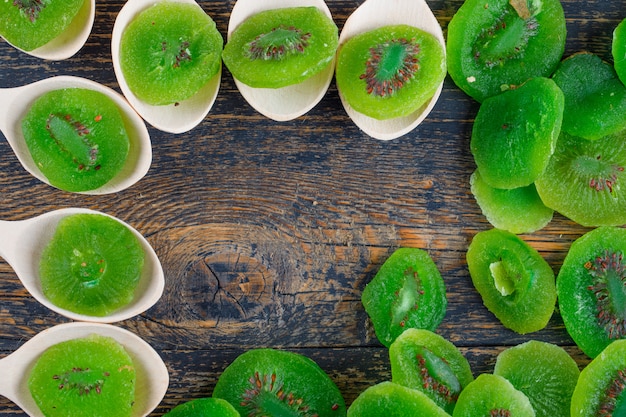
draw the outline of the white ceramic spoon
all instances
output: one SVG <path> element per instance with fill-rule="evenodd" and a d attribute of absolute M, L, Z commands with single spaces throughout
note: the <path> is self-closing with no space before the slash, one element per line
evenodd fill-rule
<path fill-rule="evenodd" d="M 120 45 L 123 32 L 130 22 L 143 10 L 164 0 L 128 0 L 119 12 L 113 28 L 111 45 L 112 59 L 115 73 L 122 92 L 129 102 L 135 109 L 149 124 L 162 131 L 177 134 L 187 132 L 199 124 L 206 116 L 212 107 L 217 97 L 221 79 L 221 70 L 198 92 L 190 98 L 175 104 L 158 106 L 151 105 L 139 99 L 130 89 L 121 70 L 120 57 Z M 194 0 L 167 0 L 191 4 L 201 8 Z"/>
<path fill-rule="evenodd" d="M 308 112 L 325 96 L 334 75 L 335 59 L 323 71 L 301 83 L 276 89 L 262 88 L 254 88 L 234 79 L 236 85 L 241 94 L 252 107 L 260 113 L 269 118 L 278 121 L 286 121 L 294 119 Z M 324 0 L 238 0 L 233 7 L 230 17 L 228 29 L 228 37 L 245 20 L 253 15 L 266 10 L 290 7 L 314 6 L 321 10 L 332 19 L 332 15 Z"/>
<path fill-rule="evenodd" d="M 158 353 L 146 342 L 132 332 L 112 325 L 104 324 L 77 322 L 71 322 L 54 326 L 41 332 L 25 343 L 16 351 L 0 360 L 0 373 L 3 377 L 0 381 L 0 394 L 12 401 L 30 416 L 35 417 L 43 417 L 42 413 L 32 398 L 28 386 L 28 380 L 31 369 L 38 358 L 46 349 L 58 343 L 95 334 L 113 338 L 123 346 L 133 361 L 136 369 L 136 398 L 133 407 L 133 417 L 141 417 L 146 416 L 157 407 L 162 400 L 167 390 L 169 383 L 169 375 L 166 367 Z"/>
<path fill-rule="evenodd" d="M 28 111 L 35 100 L 45 93 L 54 90 L 73 87 L 91 89 L 104 93 L 116 103 L 122 114 L 130 140 L 130 147 L 127 160 L 120 173 L 104 185 L 96 189 L 79 193 L 94 195 L 114 193 L 128 188 L 144 177 L 150 167 L 152 160 L 152 145 L 148 131 L 143 121 L 120 94 L 109 88 L 98 83 L 78 77 L 70 76 L 56 76 L 20 87 L 0 89 L 0 129 L 15 153 L 18 159 L 26 170 L 44 183 L 50 184 L 34 162 L 24 140 L 21 125 L 21 121 Z"/>
<path fill-rule="evenodd" d="M 7 261 L 30 294 L 43 305 L 56 312 L 71 319 L 84 321 L 110 323 L 124 320 L 140 314 L 155 304 L 161 296 L 164 288 L 164 275 L 160 261 L 148 241 L 135 229 L 121 220 L 103 213 L 87 209 L 75 208 L 69 208 L 52 211 L 30 219 L 17 221 L 0 221 L 0 256 Z M 70 214 L 85 213 L 104 214 L 120 222 L 131 230 L 139 240 L 145 253 L 144 265 L 141 277 L 137 287 L 135 299 L 128 305 L 105 317 L 97 317 L 78 314 L 59 307 L 50 302 L 43 293 L 39 277 L 39 262 L 43 249 L 50 241 L 60 220 Z"/>
<path fill-rule="evenodd" d="M 345 22 L 339 40 L 340 46 L 353 36 L 384 26 L 396 24 L 404 24 L 416 27 L 432 34 L 437 38 L 445 50 L 445 42 L 441 27 L 425 0 L 367 0 L 356 9 Z M 386 140 L 394 139 L 404 135 L 419 125 L 428 115 L 436 103 L 443 88 L 443 81 L 433 96 L 425 105 L 408 116 L 385 120 L 378 120 L 364 115 L 354 110 L 344 99 L 339 90 L 340 98 L 346 111 L 355 124 L 364 132 L 375 139 Z"/>
<path fill-rule="evenodd" d="M 94 23 L 95 11 L 95 0 L 86 0 L 76 16 L 65 31 L 51 41 L 40 47 L 30 51 L 26 51 L 14 45 L 15 48 L 27 54 L 40 58 L 48 60 L 63 60 L 69 58 L 77 53 L 83 46 L 90 35 Z"/>

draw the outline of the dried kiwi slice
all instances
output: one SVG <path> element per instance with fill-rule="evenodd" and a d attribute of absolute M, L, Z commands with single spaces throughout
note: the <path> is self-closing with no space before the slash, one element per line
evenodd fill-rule
<path fill-rule="evenodd" d="M 626 338 L 626 262 L 623 257 L 626 252 L 626 230 L 618 227 L 600 227 L 585 234 L 572 243 L 557 277 L 557 291 L 561 316 L 568 332 L 584 353 L 593 358 L 614 340 Z"/>
<path fill-rule="evenodd" d="M 537 190 L 544 204 L 581 225 L 590 227 L 601 226 L 621 225 L 626 223 L 626 192 L 624 167 L 626 167 L 626 131 L 592 141 L 570 135 L 562 132 L 557 142 L 557 147 L 544 172 L 535 183 Z"/>
<path fill-rule="evenodd" d="M 413 416 L 436 417 L 449 417 L 448 413 L 438 406 L 427 396 L 420 391 L 408 388 L 392 382 L 386 381 L 372 386 L 361 392 L 351 405 L 346 416 L 350 417 Z"/>
<path fill-rule="evenodd" d="M 31 51 L 46 44 L 63 33 L 67 29 L 79 12 L 86 0 L 18 0 L 12 1 L 8 0 L 0 2 L 0 35 L 13 45 L 25 51 Z"/>
<path fill-rule="evenodd" d="M 529 399 L 537 417 L 569 417 L 571 398 L 580 373 L 578 366 L 572 357 L 561 347 L 550 343 L 534 340 L 529 341 L 502 351 L 497 358 L 493 373 L 507 379 L 517 389 L 525 394 Z"/>
<path fill-rule="evenodd" d="M 480 416 L 499 417 L 534 417 L 535 413 L 529 400 L 524 393 L 518 390 L 507 380 L 500 376 L 486 373 L 480 375 L 463 390 L 460 395 L 453 413 L 453 417 L 476 417 Z"/>
<path fill-rule="evenodd" d="M 46 417 L 87 417 L 131 416 L 135 397 L 136 372 L 131 358 L 122 345 L 108 337 L 94 334 L 83 338 L 74 339 L 59 343 L 48 348 L 37 360 L 28 378 L 28 387 L 36 404 Z"/>
<path fill-rule="evenodd" d="M 79 88 L 68 88 L 51 91 L 40 96 L 32 105 L 21 124 L 23 135 L 32 158 L 51 185 L 66 191 L 79 192 L 94 190 L 106 184 L 121 171 L 127 158 L 130 147 L 130 142 L 120 110 L 112 100 L 101 92 Z"/>
<path fill-rule="evenodd" d="M 445 316 L 447 307 L 446 290 L 444 282 L 433 260 L 426 251 L 416 248 L 399 248 L 385 261 L 371 282 L 367 284 L 362 294 L 362 303 L 372 322 L 377 337 L 382 344 L 388 347 L 406 328 L 420 328 L 434 331 L 439 325 Z"/>
<path fill-rule="evenodd" d="M 470 188 L 483 214 L 494 227 L 517 234 L 524 233 L 531 233 L 541 229 L 553 219 L 553 210 L 545 206 L 538 194 L 534 184 L 524 187 L 509 189 L 500 189 L 492 187 L 486 184 L 479 172 L 475 171 L 470 178 Z"/>
<path fill-rule="evenodd" d="M 391 345 L 389 350 L 392 378 L 392 382 L 414 389 L 422 391 L 438 405 L 451 415 L 461 391 L 474 379 L 469 363 L 456 346 L 436 333 L 423 329 L 406 329 Z"/>
<path fill-rule="evenodd" d="M 335 57 L 338 41 L 338 29 L 333 20 L 317 7 L 288 7 L 264 11 L 251 16 L 233 30 L 224 48 L 222 56 L 225 65 L 237 80 L 252 87 L 259 88 L 279 88 L 299 83 L 317 74 L 330 65 Z"/>
<path fill-rule="evenodd" d="M 234 406 L 242 416 L 258 417 L 272 415 L 313 417 L 340 417 L 346 415 L 346 406 L 343 398 L 337 387 L 327 374 L 311 359 L 296 353 L 267 348 L 250 350 L 238 356 L 223 372 L 214 388 L 213 397 L 224 399 Z"/>
<path fill-rule="evenodd" d="M 221 66 L 221 56 L 223 45 L 223 39 L 214 22 L 198 5 L 185 3 L 166 1 L 159 1 L 137 15 L 124 30 L 120 44 L 120 66 L 130 90 L 141 100 L 152 105 L 166 105 L 179 102 L 191 97 L 219 73 Z"/>
<path fill-rule="evenodd" d="M 336 75 L 337 87 L 345 101 L 355 110 L 367 116 L 381 120 L 390 119 L 409 115 L 417 110 L 433 96 L 446 75 L 446 60 L 444 48 L 434 35 L 409 25 L 392 25 L 381 27 L 355 36 L 349 39 L 340 47 L 337 58 Z"/>
<path fill-rule="evenodd" d="M 448 70 L 453 80 L 459 88 L 479 102 L 510 88 L 521 84 L 530 78 L 550 76 L 559 63 L 563 55 L 566 36 L 566 27 L 563 9 L 559 0 L 466 0 L 453 16 L 448 27 L 447 51 L 448 57 Z"/>
<path fill-rule="evenodd" d="M 138 239 L 126 226 L 116 220 L 104 215 L 84 213 L 67 216 L 60 221 L 50 242 L 44 249 L 40 261 L 40 277 L 43 294 L 54 304 L 69 311 L 92 316 L 104 316 L 122 307 L 132 301 L 142 271 L 144 260 L 144 252 Z"/>
<path fill-rule="evenodd" d="M 619 78 L 623 84 L 626 84 L 626 18 L 621 21 L 615 29 L 613 34 L 612 47 L 612 54 L 614 62 L 614 68 Z"/>
<path fill-rule="evenodd" d="M 591 140 L 599 139 L 605 136 L 619 132 L 626 128 L 626 87 L 619 79 L 613 67 L 594 54 L 583 52 L 573 55 L 562 61 L 553 75 L 553 79 L 565 95 L 565 109 L 563 119 L 562 129 L 569 134 Z"/>
<path fill-rule="evenodd" d="M 529 186 L 544 171 L 550 157 L 554 151 L 561 128 L 564 105 L 564 96 L 558 86 L 549 78 L 537 77 L 526 82 L 518 88 L 484 100 L 479 109 L 473 125 L 470 147 L 482 179 L 492 187 L 507 189 Z"/>
<path fill-rule="evenodd" d="M 626 340 L 615 341 L 615 342 L 608 346 L 582 370 L 572 397 L 571 415 L 579 417 L 621 417 L 626 415 Z"/>
<path fill-rule="evenodd" d="M 218 417 L 240 417 L 240 413 L 228 402 L 225 400 L 217 398 L 199 398 L 185 402 L 178 405 L 163 416 L 166 417 L 205 417 L 209 416 Z"/>
<path fill-rule="evenodd" d="M 556 291 L 554 273 L 549 265 L 538 252 L 516 235 L 499 229 L 493 229 L 477 233 L 469 246 L 466 257 L 469 270 L 473 284 L 481 296 L 486 307 L 507 327 L 516 332 L 523 334 L 540 330 L 546 326 L 554 311 L 556 300 Z"/>

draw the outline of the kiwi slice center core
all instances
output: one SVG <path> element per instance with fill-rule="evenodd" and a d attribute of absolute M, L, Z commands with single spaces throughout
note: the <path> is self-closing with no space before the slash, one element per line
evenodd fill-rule
<path fill-rule="evenodd" d="M 624 167 L 606 162 L 600 154 L 595 157 L 585 156 L 580 156 L 573 161 L 574 167 L 576 172 L 580 173 L 580 175 L 590 177 L 589 182 L 589 187 L 598 191 L 603 191 L 605 190 L 612 194 L 616 183 L 618 179 L 618 174 L 624 171 Z"/>
<path fill-rule="evenodd" d="M 592 283 L 588 288 L 595 296 L 597 308 L 596 314 L 598 322 L 605 330 L 610 339 L 619 339 L 626 336 L 626 266 L 624 263 L 623 254 L 606 250 L 604 254 L 588 262 L 584 265 L 589 272 L 592 278 Z"/>
<path fill-rule="evenodd" d="M 422 379 L 424 389 L 431 391 L 444 398 L 446 402 L 451 403 L 456 401 L 461 391 L 461 385 L 456 375 L 448 363 L 430 350 L 422 346 L 418 346 L 416 356 L 419 369 Z"/>
<path fill-rule="evenodd" d="M 405 322 L 408 318 L 408 313 L 412 310 L 417 309 L 420 295 L 424 294 L 420 277 L 417 271 L 416 271 L 411 267 L 404 271 L 402 286 L 398 291 L 394 302 L 391 308 L 392 320 L 392 325 L 399 325 L 404 327 Z"/>
<path fill-rule="evenodd" d="M 73 249 L 72 270 L 74 275 L 78 277 L 84 287 L 89 288 L 97 286 L 107 270 L 107 263 L 104 257 L 94 251 L 89 250 L 84 252 L 76 248 Z"/>
<path fill-rule="evenodd" d="M 606 390 L 598 409 L 597 415 L 600 417 L 624 416 L 626 412 L 626 369 L 617 370 L 614 378 L 610 382 Z"/>
<path fill-rule="evenodd" d="M 90 130 L 81 122 L 75 119 L 70 115 L 66 115 L 50 114 L 46 122 L 46 128 L 54 142 L 61 152 L 70 156 L 79 171 L 91 169 L 99 170 L 99 165 L 97 164 L 99 153 L 98 145 L 92 142 L 89 136 Z"/>
<path fill-rule="evenodd" d="M 93 392 L 100 394 L 105 382 L 105 377 L 110 376 L 106 373 L 98 372 L 89 368 L 80 368 L 76 367 L 60 375 L 54 375 L 53 379 L 57 380 L 59 384 L 58 386 L 59 390 L 73 390 L 80 396 L 89 394 Z"/>
<path fill-rule="evenodd" d="M 242 395 L 241 405 L 249 410 L 247 417 L 277 416 L 288 417 L 317 417 L 316 413 L 312 412 L 303 399 L 286 390 L 283 383 L 278 379 L 275 373 L 269 375 L 256 373 L 248 379 L 250 386 Z"/>
<path fill-rule="evenodd" d="M 24 15 L 27 18 L 34 23 L 37 19 L 41 11 L 46 7 L 50 0 L 13 0 L 13 5 L 17 7 Z"/>
<path fill-rule="evenodd" d="M 281 60 L 292 55 L 303 53 L 306 48 L 309 44 L 309 40 L 311 37 L 311 33 L 304 33 L 299 29 L 293 26 L 281 26 L 272 29 L 271 31 L 261 34 L 247 44 L 247 54 L 250 59 L 271 60 Z"/>
<path fill-rule="evenodd" d="M 371 48 L 369 57 L 366 62 L 366 66 L 365 73 L 360 76 L 360 79 L 365 80 L 367 93 L 382 97 L 391 96 L 413 78 L 419 69 L 419 61 L 418 56 L 420 52 L 420 46 L 412 39 L 401 38 L 388 41 Z"/>
<path fill-rule="evenodd" d="M 515 282 L 512 277 L 508 272 L 505 263 L 502 261 L 498 261 L 490 264 L 489 266 L 490 272 L 493 278 L 495 287 L 503 296 L 507 296 L 512 294 L 515 290 Z"/>

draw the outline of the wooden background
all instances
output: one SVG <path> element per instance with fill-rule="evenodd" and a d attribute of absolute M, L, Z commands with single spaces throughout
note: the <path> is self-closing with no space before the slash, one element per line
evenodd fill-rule
<path fill-rule="evenodd" d="M 390 378 L 387 351 L 376 339 L 360 302 L 361 292 L 393 249 L 406 245 L 428 250 L 444 277 L 449 303 L 447 315 L 438 332 L 458 346 L 467 357 L 475 374 L 492 371 L 496 355 L 505 348 L 534 338 L 562 345 L 583 367 L 588 361 L 567 334 L 557 312 L 544 330 L 524 337 L 506 329 L 486 310 L 472 285 L 464 259 L 467 246 L 476 232 L 490 228 L 469 191 L 468 179 L 475 167 L 468 148 L 472 122 L 478 107 L 447 78 L 441 97 L 428 119 L 409 135 L 389 142 L 374 140 L 361 132 L 344 113 L 334 81 L 324 99 L 306 115 L 289 122 L 273 122 L 254 111 L 239 94 L 228 71 L 224 70 L 220 92 L 215 106 L 203 122 L 190 132 L 178 135 L 163 133 L 149 127 L 155 156 L 149 174 L 131 189 L 109 196 L 84 196 L 61 192 L 34 179 L 20 165 L 6 141 L 0 140 L 0 219 L 9 220 L 26 219 L 61 207 L 84 207 L 103 211 L 130 223 L 150 240 L 162 262 L 167 280 L 164 297 L 143 315 L 117 324 L 142 336 L 161 354 L 170 372 L 170 388 L 154 415 L 163 414 L 182 401 L 210 395 L 220 372 L 243 350 L 258 347 L 278 347 L 301 353 L 317 361 L 338 385 L 349 405 L 364 388 Z M 0 39 L 0 87 L 14 87 L 54 75 L 75 75 L 95 80 L 119 91 L 111 62 L 110 43 L 114 21 L 124 2 L 118 0 L 97 1 L 95 26 L 88 42 L 76 56 L 61 62 L 44 61 L 19 52 Z M 7 263 L 0 259 L 0 357 L 9 354 L 41 330 L 68 320 L 47 310 L 30 297 Z M 585 49 L 609 61 L 612 30 L 626 16 L 625 1 L 581 1 L 563 0 L 568 32 L 565 56 Z M 570 243 L 587 230 L 558 214 L 545 229 L 524 237 L 558 271 Z M 235 3 L 231 1 L 199 1 L 225 36 L 230 11 Z M 444 30 L 462 0 L 429 0 L 430 5 Z M 327 0 L 339 28 L 362 1 Z M 24 415 L 10 401 L 0 396 L 0 415 Z"/>

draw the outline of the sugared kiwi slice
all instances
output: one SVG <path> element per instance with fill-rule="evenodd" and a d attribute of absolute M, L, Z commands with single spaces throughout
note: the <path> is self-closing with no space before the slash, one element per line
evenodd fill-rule
<path fill-rule="evenodd" d="M 476 417 L 480 416 L 495 417 L 534 417 L 535 413 L 527 396 L 522 392 L 518 390 L 507 380 L 501 376 L 485 373 L 480 375 L 463 390 L 460 395 L 453 413 L 453 417 Z"/>
<path fill-rule="evenodd" d="M 78 88 L 68 88 L 47 92 L 35 101 L 22 121 L 22 132 L 30 153 L 36 165 L 53 186 L 66 191 L 79 192 L 97 189 L 108 182 L 120 172 L 128 155 L 130 144 L 123 118 L 117 105 L 108 97 L 102 93 L 93 90 Z"/>
<path fill-rule="evenodd" d="M 227 401 L 219 398 L 199 398 L 185 402 L 178 405 L 163 416 L 165 417 L 236 417 L 240 417 L 240 413 Z"/>
<path fill-rule="evenodd" d="M 330 378 L 312 359 L 296 353 L 268 348 L 248 350 L 237 357 L 221 374 L 214 389 L 213 397 L 224 399 L 234 406 L 242 416 L 256 417 L 267 416 L 338 417 L 346 415 L 346 407 L 343 397 L 335 384 Z"/>
<path fill-rule="evenodd" d="M 62 342 L 48 348 L 37 360 L 28 378 L 28 387 L 36 404 L 46 417 L 115 416 L 122 417 L 131 415 L 135 396 L 136 371 L 131 358 L 123 347 L 114 339 L 94 334 L 86 337 Z"/>
<path fill-rule="evenodd" d="M 524 187 L 509 189 L 500 189 L 492 187 L 486 184 L 479 172 L 475 171 L 470 178 L 470 189 L 483 214 L 494 227 L 517 234 L 524 233 L 531 233 L 540 229 L 547 225 L 553 219 L 553 210 L 545 206 L 538 194 L 534 183 Z"/>
<path fill-rule="evenodd" d="M 234 77 L 243 83 L 256 88 L 279 88 L 300 83 L 324 70 L 334 59 L 338 43 L 338 29 L 333 20 L 317 7 L 288 7 L 263 11 L 251 16 L 233 30 L 224 48 L 222 59 Z"/>
<path fill-rule="evenodd" d="M 416 248 L 399 248 L 393 252 L 383 264 L 373 279 L 365 287 L 362 294 L 362 303 L 372 322 L 377 337 L 382 344 L 388 347 L 406 328 L 419 328 L 434 331 L 439 325 L 445 316 L 447 307 L 446 290 L 445 285 L 435 263 L 426 251 Z"/>
<path fill-rule="evenodd" d="M 470 148 L 482 178 L 489 185 L 496 188 L 508 189 L 529 186 L 544 171 L 550 157 L 554 151 L 561 127 L 563 117 L 564 99 L 563 94 L 552 79 L 537 76 L 517 88 L 486 99 L 481 105 L 474 121 L 471 138 Z"/>
<path fill-rule="evenodd" d="M 223 45 L 223 39 L 211 17 L 195 4 L 191 4 L 167 1 L 159 1 L 137 15 L 124 30 L 120 45 L 120 66 L 130 90 L 141 100 L 152 105 L 166 105 L 179 102 L 191 97 L 219 73 L 221 66 L 221 56 Z"/>
<path fill-rule="evenodd" d="M 582 417 L 623 417 L 626 413 L 626 340 L 618 340 L 608 346 L 582 370 L 572 397 L 571 415 Z"/>
<path fill-rule="evenodd" d="M 446 75 L 446 60 L 444 48 L 434 35 L 409 25 L 391 25 L 381 27 L 355 36 L 347 40 L 340 48 L 338 53 L 336 71 L 337 87 L 345 101 L 355 110 L 367 116 L 381 120 L 406 116 L 416 111 L 432 97 Z"/>
<path fill-rule="evenodd" d="M 582 351 L 592 358 L 596 356 L 612 341 L 626 338 L 626 261 L 624 257 L 626 250 L 626 230 L 618 227 L 600 227 L 585 234 L 572 243 L 557 277 L 557 288 L 560 312 L 568 332 Z"/>
<path fill-rule="evenodd" d="M 423 329 L 406 329 L 391 345 L 389 350 L 392 378 L 392 382 L 414 389 L 422 391 L 447 412 L 451 415 L 461 390 L 474 379 L 469 363 L 456 346 L 436 333 Z"/>
<path fill-rule="evenodd" d="M 468 95 L 481 102 L 488 97 L 496 95 L 533 77 L 545 77 L 550 76 L 561 60 L 564 50 L 566 35 L 566 27 L 563 9 L 559 0 L 467 0 L 461 6 L 450 21 L 447 40 L 448 70 L 455 84 Z"/>
<path fill-rule="evenodd" d="M 569 134 L 591 140 L 599 139 L 605 136 L 619 132 L 626 128 L 626 87 L 619 79 L 612 65 L 603 61 L 595 54 L 584 52 L 580 52 L 569 57 L 561 62 L 552 78 L 563 92 L 565 97 L 565 109 L 563 119 L 562 129 Z"/>
<path fill-rule="evenodd" d="M 450 417 L 446 412 L 421 391 L 412 389 L 389 381 L 385 381 L 369 387 L 358 395 L 348 410 L 347 417 L 379 417 L 383 416 L 406 417 L 418 416 L 431 417 Z"/>
<path fill-rule="evenodd" d="M 73 21 L 86 0 L 8 0 L 0 2 L 0 35 L 13 45 L 25 51 L 30 51 L 46 44 L 64 32 Z"/>
<path fill-rule="evenodd" d="M 577 137 L 561 132 L 556 149 L 543 174 L 536 180 L 535 185 L 540 196 L 545 205 L 576 222 L 584 226 L 622 225 L 626 223 L 626 192 L 624 167 L 626 167 L 626 131 L 592 141 Z"/>
<path fill-rule="evenodd" d="M 572 393 L 577 383 L 580 372 L 577 364 L 571 356 L 561 347 L 550 343 L 534 340 L 529 341 L 502 351 L 497 358 L 493 373 L 507 379 L 517 389 L 525 394 L 530 401 L 537 417 L 569 416 Z"/>
<path fill-rule="evenodd" d="M 476 233 L 469 246 L 466 257 L 469 270 L 473 284 L 481 296 L 486 307 L 507 327 L 516 332 L 523 334 L 540 330 L 546 326 L 555 309 L 556 293 L 554 273 L 549 265 L 537 251 L 516 235 L 498 228 Z"/>
<path fill-rule="evenodd" d="M 612 45 L 612 54 L 614 62 L 614 68 L 619 78 L 623 84 L 626 84 L 626 18 L 621 21 L 615 29 L 613 34 Z"/>
<path fill-rule="evenodd" d="M 126 226 L 114 219 L 100 214 L 81 213 L 68 216 L 60 221 L 51 240 L 44 249 L 40 261 L 40 277 L 43 293 L 53 304 L 76 313 L 94 316 L 105 316 L 131 302 L 142 271 L 144 260 L 144 252 L 138 239 Z"/>

